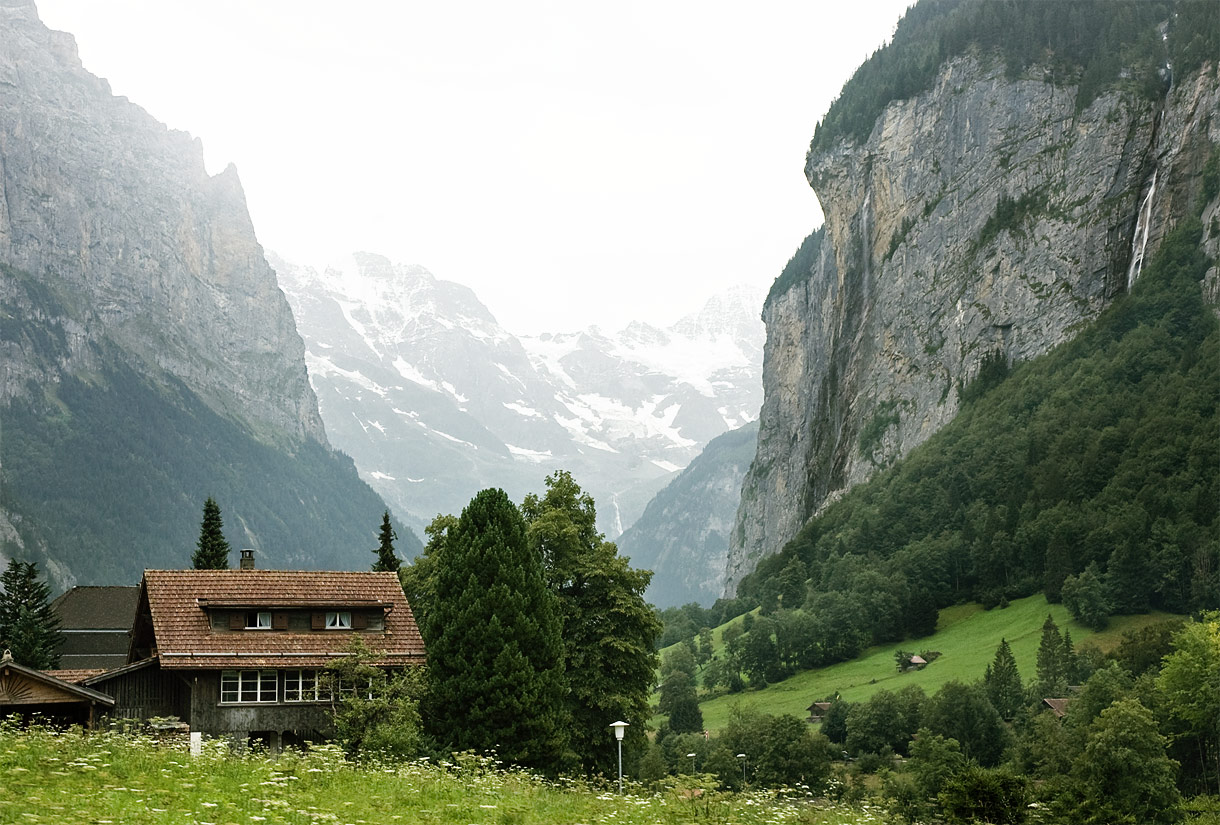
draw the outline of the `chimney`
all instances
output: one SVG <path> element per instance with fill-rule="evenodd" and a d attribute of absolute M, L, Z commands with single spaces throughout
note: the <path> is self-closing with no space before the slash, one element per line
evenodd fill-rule
<path fill-rule="evenodd" d="M 253 549 L 246 548 L 240 550 L 240 570 L 251 570 L 255 569 L 254 553 Z"/>

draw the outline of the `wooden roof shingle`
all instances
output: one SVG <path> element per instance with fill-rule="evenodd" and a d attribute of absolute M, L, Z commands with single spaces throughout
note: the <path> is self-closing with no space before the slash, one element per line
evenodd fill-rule
<path fill-rule="evenodd" d="M 278 667 L 323 667 L 344 655 L 353 636 L 359 636 L 372 650 L 380 652 L 378 664 L 393 666 L 423 663 L 425 655 L 423 641 L 397 577 L 393 572 L 290 571 L 278 570 L 145 570 L 144 579 L 157 654 L 163 669 L 200 669 Z M 214 633 L 209 620 L 209 609 L 223 606 L 314 608 L 323 609 L 380 607 L 384 612 L 384 632 L 377 633 L 346 631 Z"/>

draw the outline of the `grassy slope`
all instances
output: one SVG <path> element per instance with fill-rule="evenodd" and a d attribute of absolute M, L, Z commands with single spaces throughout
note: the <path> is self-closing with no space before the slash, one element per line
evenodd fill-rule
<path fill-rule="evenodd" d="M 804 717 L 810 704 L 838 691 L 847 701 L 865 700 L 880 689 L 894 690 L 916 683 L 929 695 L 951 680 L 973 681 L 980 678 L 992 660 L 1001 638 L 1008 639 L 1024 682 L 1033 679 L 1042 625 L 1048 612 L 1062 629 L 1069 629 L 1075 643 L 1087 639 L 1105 651 L 1113 646 L 1124 631 L 1169 618 L 1165 613 L 1113 618 L 1107 631 L 1097 634 L 1073 620 L 1062 604 L 1049 604 L 1043 595 L 1013 601 L 1008 608 L 985 611 L 977 603 L 942 609 L 936 635 L 922 639 L 869 648 L 858 659 L 800 673 L 760 691 L 749 691 L 717 697 L 701 704 L 706 729 L 717 730 L 724 726 L 734 705 L 774 714 L 789 713 Z M 936 650 L 943 654 L 922 671 L 900 674 L 895 666 L 894 653 L 898 648 L 911 651 Z"/>

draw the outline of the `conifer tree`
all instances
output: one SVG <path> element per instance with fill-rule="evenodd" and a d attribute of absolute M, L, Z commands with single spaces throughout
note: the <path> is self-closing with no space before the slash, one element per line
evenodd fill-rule
<path fill-rule="evenodd" d="M 1048 614 L 1042 628 L 1042 634 L 1036 658 L 1037 689 L 1042 698 L 1055 697 L 1062 697 L 1066 692 L 1070 676 L 1070 663 L 1065 655 L 1064 640 L 1053 618 Z"/>
<path fill-rule="evenodd" d="M 0 650 L 9 650 L 17 664 L 37 669 L 55 669 L 59 662 L 59 650 L 62 643 L 59 620 L 49 605 L 49 587 L 39 579 L 36 563 L 11 559 L 0 579 Z"/>
<path fill-rule="evenodd" d="M 372 568 L 373 572 L 393 572 L 398 573 L 402 564 L 395 554 L 393 543 L 397 538 L 396 533 L 392 527 L 388 510 L 383 513 L 383 519 L 379 534 L 379 546 L 377 550 L 377 559 Z"/>
<path fill-rule="evenodd" d="M 1007 641 L 1002 638 L 992 664 L 988 666 L 984 676 L 984 683 L 988 698 L 1004 720 L 1011 721 L 1019 711 L 1023 703 L 1023 689 L 1015 658 Z"/>
<path fill-rule="evenodd" d="M 440 743 L 459 750 L 495 751 L 504 760 L 546 770 L 556 769 L 564 753 L 568 716 L 565 709 L 560 628 L 552 593 L 546 587 L 541 555 L 527 542 L 523 517 L 502 489 L 486 489 L 477 494 L 432 549 L 431 601 L 421 627 L 428 646 L 430 690 L 426 718 Z"/>
<path fill-rule="evenodd" d="M 193 568 L 198 570 L 211 569 L 228 569 L 230 547 L 223 533 L 223 523 L 219 507 L 213 498 L 209 496 L 205 501 L 200 533 L 196 551 L 192 557 Z"/>

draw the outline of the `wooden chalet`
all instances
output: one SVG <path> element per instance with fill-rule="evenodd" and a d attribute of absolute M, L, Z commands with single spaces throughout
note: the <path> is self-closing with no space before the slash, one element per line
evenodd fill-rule
<path fill-rule="evenodd" d="M 424 644 L 395 573 L 245 570 L 147 570 L 140 585 L 127 665 L 84 680 L 87 686 L 115 697 L 114 715 L 125 718 L 178 717 L 194 731 L 241 741 L 259 740 L 276 750 L 283 745 L 327 738 L 331 705 L 322 674 L 358 637 L 378 655 L 377 666 L 394 669 L 424 663 Z"/>

